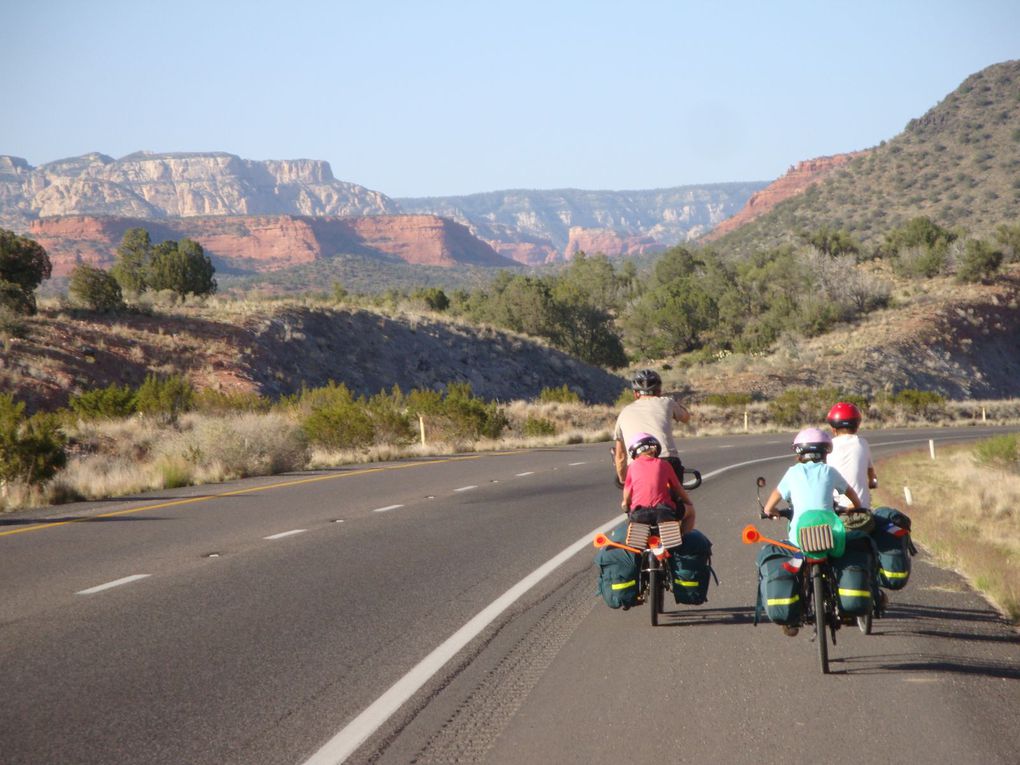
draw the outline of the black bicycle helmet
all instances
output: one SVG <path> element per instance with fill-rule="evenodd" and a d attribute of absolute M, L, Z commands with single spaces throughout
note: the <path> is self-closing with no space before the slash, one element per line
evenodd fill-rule
<path fill-rule="evenodd" d="M 643 369 L 636 373 L 631 382 L 633 391 L 644 394 L 654 394 L 660 392 L 662 385 L 662 380 L 658 373 L 651 369 Z"/>

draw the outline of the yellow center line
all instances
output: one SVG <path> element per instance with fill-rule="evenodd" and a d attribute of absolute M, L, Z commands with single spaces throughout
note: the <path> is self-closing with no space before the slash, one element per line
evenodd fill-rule
<path fill-rule="evenodd" d="M 195 504 L 216 499 L 330 480 L 387 471 L 432 465 L 441 463 L 479 459 L 481 455 L 470 455 L 466 456 L 453 457 L 356 470 L 342 473 L 322 475 L 218 493 L 128 508 L 96 515 L 51 522 L 46 522 L 0 532 L 1 537 L 53 528 L 70 524 L 108 518 L 151 510 Z"/>

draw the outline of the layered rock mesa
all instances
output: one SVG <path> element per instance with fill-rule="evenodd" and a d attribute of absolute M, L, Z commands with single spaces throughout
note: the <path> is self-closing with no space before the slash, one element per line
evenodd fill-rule
<path fill-rule="evenodd" d="M 70 216 L 39 219 L 32 222 L 28 234 L 47 250 L 56 276 L 66 275 L 80 262 L 106 268 L 114 262 L 116 249 L 128 228 L 146 228 L 154 242 L 189 238 L 201 243 L 218 271 L 259 272 L 278 270 L 342 254 L 359 254 L 394 257 L 411 264 L 450 267 L 469 265 L 489 267 L 510 267 L 520 265 L 496 253 L 490 246 L 472 236 L 464 226 L 446 219 L 427 215 L 382 215 L 353 218 L 280 216 L 221 216 L 152 220 L 116 217 Z"/>
<path fill-rule="evenodd" d="M 782 201 L 798 195 L 856 157 L 866 155 L 868 150 L 856 152 L 844 153 L 802 161 L 793 166 L 781 177 L 764 188 L 752 194 L 740 211 L 720 223 L 703 237 L 701 241 L 712 241 L 738 228 L 767 213 Z"/>
<path fill-rule="evenodd" d="M 24 159 L 0 155 L 0 227 L 26 232 L 32 221 L 41 218 L 70 215 L 93 215 L 153 219 L 253 215 L 350 216 L 401 213 L 399 207 L 387 196 L 358 185 L 335 179 L 328 162 L 307 159 L 254 161 L 226 153 L 156 153 L 138 152 L 116 160 L 98 152 L 32 167 Z"/>
<path fill-rule="evenodd" d="M 397 202 L 405 211 L 440 215 L 463 223 L 476 236 L 492 245 L 495 250 L 525 264 L 541 264 L 569 258 L 579 250 L 615 256 L 658 251 L 701 236 L 741 209 L 753 193 L 765 187 L 764 181 L 687 186 L 643 191 L 529 190 L 511 190 L 452 197 L 398 198 Z"/>
<path fill-rule="evenodd" d="M 259 216 L 345 217 L 406 214 L 441 216 L 458 222 L 502 255 L 522 263 L 537 264 L 567 259 L 580 250 L 614 256 L 653 252 L 699 237 L 739 210 L 764 183 L 736 183 L 678 187 L 646 191 L 516 190 L 462 196 L 395 200 L 355 184 L 336 180 L 328 162 L 308 159 L 257 161 L 226 153 L 137 153 L 116 159 L 97 152 L 31 167 L 24 159 L 0 155 L 0 227 L 27 234 L 34 221 L 61 216 L 107 216 L 158 221 L 216 216 Z"/>

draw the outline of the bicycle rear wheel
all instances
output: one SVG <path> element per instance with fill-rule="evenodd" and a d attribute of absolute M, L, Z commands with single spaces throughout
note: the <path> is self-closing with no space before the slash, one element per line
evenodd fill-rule
<path fill-rule="evenodd" d="M 826 622 L 826 613 L 829 606 L 826 600 L 824 582 L 822 572 L 815 566 L 812 572 L 816 639 L 821 667 L 823 674 L 829 674 L 828 649 L 828 638 Z"/>
<path fill-rule="evenodd" d="M 649 604 L 651 612 L 651 626 L 658 626 L 659 615 L 663 610 L 663 590 L 664 586 L 663 579 L 663 570 L 656 564 L 652 564 L 649 573 Z"/>

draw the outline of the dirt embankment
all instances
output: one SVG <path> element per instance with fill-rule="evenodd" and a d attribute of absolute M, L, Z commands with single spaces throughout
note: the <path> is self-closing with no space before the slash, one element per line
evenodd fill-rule
<path fill-rule="evenodd" d="M 591 403 L 612 403 L 626 384 L 624 379 L 527 338 L 485 328 L 468 327 L 422 315 L 405 314 L 389 317 L 363 310 L 307 307 L 281 307 L 244 314 L 202 309 L 184 314 L 131 314 L 111 318 L 47 308 L 24 322 L 26 336 L 8 338 L 0 362 L 0 390 L 14 393 L 32 409 L 66 404 L 71 393 L 112 384 L 138 386 L 149 372 L 186 374 L 197 387 L 251 391 L 274 397 L 333 382 L 344 383 L 356 393 L 370 395 L 398 384 L 402 390 L 440 388 L 450 382 L 470 382 L 475 395 L 505 401 L 536 397 L 544 387 L 569 386 Z"/>

